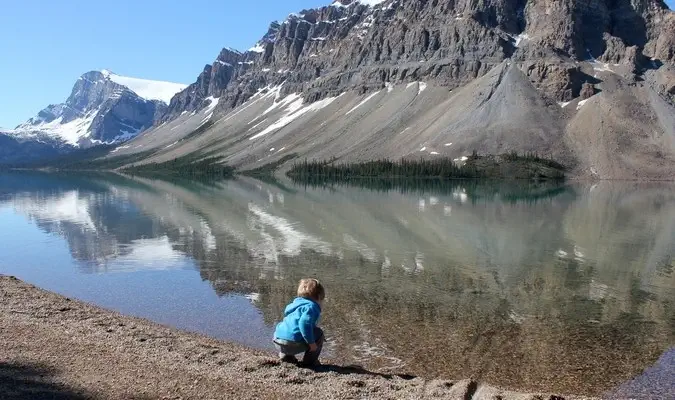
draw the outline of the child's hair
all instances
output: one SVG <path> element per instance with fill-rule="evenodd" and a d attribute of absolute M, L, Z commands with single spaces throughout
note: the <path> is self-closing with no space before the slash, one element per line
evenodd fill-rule
<path fill-rule="evenodd" d="M 310 278 L 300 280 L 297 292 L 297 296 L 300 297 L 307 298 L 318 301 L 322 301 L 325 297 L 325 291 L 323 285 L 316 279 Z"/>

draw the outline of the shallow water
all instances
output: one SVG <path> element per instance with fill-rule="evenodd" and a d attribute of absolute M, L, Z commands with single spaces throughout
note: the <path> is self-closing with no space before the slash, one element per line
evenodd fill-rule
<path fill-rule="evenodd" d="M 672 393 L 675 389 L 674 374 L 653 372 L 673 370 L 672 348 L 675 344 L 675 185 L 623 183 L 575 184 L 560 187 L 463 183 L 448 184 L 428 183 L 395 188 L 380 185 L 312 187 L 244 178 L 211 185 L 180 183 L 102 175 L 73 176 L 32 173 L 0 173 L 0 271 L 49 289 L 129 314 L 257 347 L 269 348 L 273 326 L 302 276 L 317 276 L 325 283 L 328 293 L 321 322 L 328 335 L 327 353 L 343 362 L 361 364 L 373 370 L 403 372 L 450 379 L 472 377 L 509 388 L 582 394 L 623 393 Z"/>

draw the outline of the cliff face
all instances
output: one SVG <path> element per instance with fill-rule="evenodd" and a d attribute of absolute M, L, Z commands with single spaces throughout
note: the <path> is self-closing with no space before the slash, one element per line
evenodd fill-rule
<path fill-rule="evenodd" d="M 671 177 L 675 158 L 671 141 L 675 96 L 675 16 L 661 0 L 457 0 L 453 1 L 391 0 L 370 3 L 344 0 L 318 9 L 304 10 L 272 25 L 262 39 L 246 53 L 224 48 L 213 65 L 207 65 L 195 83 L 173 98 L 161 121 L 166 127 L 153 129 L 139 138 L 139 150 L 157 149 L 153 161 L 195 152 L 223 155 L 232 164 L 247 168 L 282 157 L 268 154 L 270 147 L 312 158 L 335 157 L 358 160 L 386 157 L 445 155 L 459 158 L 467 152 L 534 151 L 552 156 L 572 166 L 578 174 L 599 177 Z M 360 131 L 358 149 L 347 131 Z M 186 137 L 200 126 L 203 134 Z M 348 112 L 358 104 L 359 112 Z"/>
<path fill-rule="evenodd" d="M 232 107 L 242 103 L 260 88 L 285 82 L 284 93 L 305 92 L 310 101 L 352 89 L 369 90 L 384 86 L 388 82 L 426 80 L 451 88 L 458 87 L 482 75 L 506 59 L 519 62 L 533 79 L 549 81 L 543 93 L 556 101 L 568 101 L 579 95 L 582 84 L 590 81 L 575 62 L 594 60 L 624 66 L 636 74 L 652 67 L 652 60 L 671 65 L 675 62 L 675 18 L 662 0 L 540 0 L 440 1 L 410 0 L 382 1 L 373 6 L 345 0 L 320 9 L 304 10 L 298 14 L 292 14 L 282 23 L 273 23 L 265 36 L 245 54 L 225 48 L 212 65 L 207 65 L 197 81 L 172 101 L 170 113 L 163 119 L 167 120 L 183 111 L 198 108 L 204 98 L 226 96 L 222 107 Z"/>

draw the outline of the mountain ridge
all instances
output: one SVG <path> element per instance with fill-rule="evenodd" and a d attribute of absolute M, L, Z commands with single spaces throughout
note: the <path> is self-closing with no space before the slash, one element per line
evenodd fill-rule
<path fill-rule="evenodd" d="M 278 161 L 290 153 L 307 158 L 359 161 L 382 158 L 445 156 L 460 159 L 475 150 L 482 153 L 537 152 L 567 164 L 579 177 L 671 179 L 675 176 L 675 152 L 672 145 L 672 117 L 675 100 L 675 14 L 660 0 L 561 0 L 496 0 L 488 2 L 457 0 L 443 3 L 420 0 L 385 0 L 373 6 L 347 0 L 289 15 L 283 22 L 272 22 L 267 32 L 248 52 L 223 49 L 213 63 L 206 65 L 195 82 L 174 97 L 157 125 L 114 153 L 154 152 L 144 162 L 161 162 L 188 154 L 223 157 L 223 161 L 245 170 Z M 624 114 L 611 116 L 615 109 L 622 109 Z"/>
<path fill-rule="evenodd" d="M 411 52 L 397 52 L 385 39 L 382 48 L 363 46 L 367 51 L 350 48 L 355 56 L 337 60 L 346 65 L 338 65 L 337 69 L 373 65 L 382 58 L 381 66 L 433 61 L 434 55 L 427 57 L 430 48 L 438 55 L 436 65 L 442 68 L 448 66 L 441 62 L 454 52 L 466 55 L 468 44 L 473 45 L 472 41 L 481 42 L 482 48 L 474 48 L 473 64 L 466 66 L 471 77 L 452 76 L 439 83 L 450 87 L 461 85 L 492 68 L 505 59 L 521 61 L 562 52 L 575 61 L 599 61 L 604 63 L 625 64 L 630 68 L 644 68 L 648 60 L 637 56 L 635 46 L 642 45 L 653 60 L 674 61 L 671 43 L 663 43 L 668 35 L 658 36 L 649 44 L 640 32 L 633 37 L 627 32 L 634 28 L 635 10 L 626 11 L 624 28 L 622 20 L 610 16 L 626 8 L 629 1 L 618 1 L 612 10 L 606 5 L 615 3 L 595 0 L 591 3 L 605 4 L 604 14 L 600 12 L 585 15 L 583 2 L 568 0 L 560 2 L 548 1 L 546 10 L 536 10 L 541 4 L 520 0 L 504 0 L 493 2 L 502 7 L 495 9 L 481 10 L 467 1 L 456 1 L 453 11 L 459 11 L 451 20 L 471 26 L 455 27 L 453 34 L 469 37 L 458 44 L 449 39 L 450 49 L 440 48 L 441 34 L 448 32 L 429 32 L 428 28 L 416 29 L 421 33 L 412 37 L 422 43 L 411 43 Z M 242 82 L 264 79 L 273 86 L 281 81 L 287 81 L 285 95 L 296 89 L 307 90 L 289 79 L 277 76 L 289 73 L 300 63 L 325 64 L 312 59 L 322 56 L 312 50 L 325 48 L 323 42 L 353 37 L 362 42 L 371 40 L 365 32 L 373 31 L 378 19 L 400 23 L 401 18 L 392 18 L 396 10 L 401 9 L 409 15 L 420 15 L 422 19 L 429 16 L 429 3 L 422 1 L 377 1 L 377 7 L 364 6 L 362 2 L 344 0 L 318 9 L 304 10 L 297 14 L 291 14 L 283 23 L 273 22 L 267 33 L 255 46 L 244 53 L 224 49 L 212 65 L 207 65 L 194 84 L 203 91 L 202 97 L 227 95 L 230 106 L 237 106 L 256 92 L 245 86 L 235 93 L 222 93 L 231 82 L 243 87 Z M 577 70 L 566 70 L 568 86 L 556 90 L 551 95 L 561 101 L 568 101 L 578 96 L 581 86 L 587 79 Z M 671 23 L 675 24 L 672 13 L 662 0 L 642 0 L 636 2 L 639 9 L 653 7 L 654 19 L 669 18 Z M 585 22 L 554 21 L 563 31 L 561 36 L 559 29 L 544 28 L 550 21 L 541 21 L 540 13 L 546 16 L 574 10 Z M 268 65 L 285 68 L 259 68 L 268 76 L 246 76 L 253 64 Z M 603 23 L 605 29 L 614 31 L 618 36 L 606 35 L 606 32 L 595 32 L 590 21 L 596 19 Z M 383 78 L 361 77 L 368 84 L 383 84 Z M 326 92 L 317 88 L 310 98 L 319 99 L 326 96 Z M 178 110 L 183 111 L 195 105 L 194 97 L 188 104 L 179 104 Z M 405 10 L 405 5 L 421 5 L 422 9 Z M 535 65 L 535 72 L 540 77 L 547 74 L 539 71 L 542 65 Z M 213 84 L 213 78 L 222 75 L 225 79 L 220 83 Z M 525 23 L 529 15 L 537 13 L 532 24 Z M 447 15 L 449 10 L 440 6 L 431 8 L 435 13 L 439 7 Z M 528 49 L 534 42 L 543 44 L 533 50 Z M 229 66 L 223 75 L 217 65 Z M 329 29 L 331 25 L 339 25 L 344 24 L 343 29 Z M 483 28 L 495 25 L 498 29 L 492 32 Z M 574 6 L 573 10 L 564 10 L 564 5 Z M 442 71 L 433 71 L 436 79 Z M 354 33 L 354 28 L 368 28 Z M 417 71 L 427 76 L 430 71 Z M 252 84 L 256 90 L 264 86 Z M 176 116 L 170 113 L 163 120 Z M 403 22 L 402 29 L 410 31 Z M 508 13 L 508 7 L 517 11 Z M 452 68 L 464 66 L 459 63 Z M 491 37 L 481 40 L 486 35 Z"/>
<path fill-rule="evenodd" d="M 470 1 L 387 0 L 372 2 L 341 0 L 325 6 L 291 14 L 284 20 L 271 22 L 266 33 L 246 52 L 224 47 L 213 62 L 205 66 L 194 82 L 173 96 L 165 108 L 155 112 L 151 127 L 113 151 L 110 157 L 144 154 L 139 163 L 160 163 L 186 156 L 196 159 L 214 157 L 244 170 L 287 159 L 290 154 L 306 158 L 363 161 L 379 158 L 448 157 L 459 160 L 476 150 L 481 153 L 532 152 L 561 161 L 580 177 L 608 179 L 620 178 L 675 179 L 675 15 L 662 0 L 512 0 Z"/>

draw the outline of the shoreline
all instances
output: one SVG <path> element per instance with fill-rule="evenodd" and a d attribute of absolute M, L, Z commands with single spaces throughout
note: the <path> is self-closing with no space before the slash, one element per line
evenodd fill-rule
<path fill-rule="evenodd" d="M 507 391 L 471 380 L 452 381 L 373 372 L 352 366 L 330 365 L 331 360 L 322 360 L 327 365 L 316 371 L 280 364 L 273 353 L 255 349 L 160 325 L 144 319 L 127 316 L 41 289 L 12 277 L 0 275 L 0 397 L 4 399 L 229 399 L 289 399 L 293 398 L 340 399 L 355 398 L 384 399 L 501 399 L 505 400 L 554 399 L 590 399 L 590 397 Z"/>
<path fill-rule="evenodd" d="M 564 183 L 580 183 L 591 184 L 607 182 L 612 183 L 635 183 L 639 184 L 658 183 L 675 183 L 675 178 L 589 178 L 579 174 L 575 175 L 566 176 Z M 96 169 L 40 168 L 26 168 L 4 167 L 0 164 L 0 172 L 32 172 L 55 173 L 95 173 L 116 175 L 123 176 L 131 176 L 131 175 L 123 173 L 118 169 Z M 460 182 L 476 180 L 490 182 L 554 182 L 556 180 L 545 180 L 539 181 L 527 179 L 484 178 L 450 178 L 428 177 L 419 177 L 412 180 L 438 180 L 451 182 L 456 181 Z M 271 174 L 248 174 L 253 170 L 236 170 L 233 176 L 235 178 L 242 176 L 256 179 L 270 177 L 279 179 L 278 170 Z M 361 177 L 360 179 L 406 179 L 410 180 L 412 178 L 393 178 Z M 322 176 L 317 176 L 317 178 L 322 178 Z M 283 172 L 280 176 L 284 177 Z"/>

